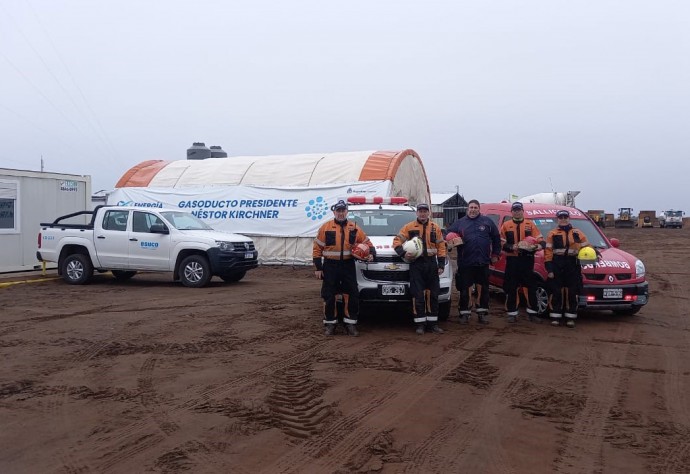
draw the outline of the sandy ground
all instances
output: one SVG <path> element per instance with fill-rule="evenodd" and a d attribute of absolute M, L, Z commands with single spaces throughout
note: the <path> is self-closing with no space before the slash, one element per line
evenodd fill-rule
<path fill-rule="evenodd" d="M 690 270 L 690 230 L 656 229 L 606 229 L 609 235 L 621 238 L 621 246 L 646 260 L 652 301 L 636 316 L 617 316 L 607 313 L 582 315 L 575 330 L 521 322 L 509 326 L 500 314 L 501 300 L 493 298 L 490 326 L 459 325 L 455 308 L 444 335 L 415 336 L 413 322 L 396 314 L 370 315 L 360 323 L 361 337 L 322 337 L 319 286 L 310 269 L 273 267 L 254 270 L 243 282 L 227 285 L 216 279 L 210 287 L 198 290 L 173 284 L 165 274 L 139 275 L 125 284 L 100 274 L 90 286 L 71 287 L 56 279 L 2 286 L 2 282 L 27 279 L 16 274 L 0 280 L 0 353 L 0 473 L 182 472 L 206 473 L 499 472 L 609 473 L 688 472 L 690 464 Z"/>

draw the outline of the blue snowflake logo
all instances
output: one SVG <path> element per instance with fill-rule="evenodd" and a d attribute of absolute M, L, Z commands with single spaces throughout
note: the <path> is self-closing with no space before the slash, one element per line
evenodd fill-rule
<path fill-rule="evenodd" d="M 305 210 L 307 217 L 314 221 L 322 219 L 327 213 L 328 209 L 328 205 L 322 196 L 319 196 L 314 199 L 310 200 L 305 208 Z"/>

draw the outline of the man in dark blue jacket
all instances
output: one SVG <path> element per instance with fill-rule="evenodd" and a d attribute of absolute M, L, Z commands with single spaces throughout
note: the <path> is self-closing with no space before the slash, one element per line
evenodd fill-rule
<path fill-rule="evenodd" d="M 478 301 L 475 310 L 480 324 L 488 324 L 489 293 L 489 264 L 497 262 L 500 256 L 501 248 L 500 233 L 495 223 L 489 218 L 480 214 L 480 203 L 476 200 L 471 200 L 468 204 L 467 216 L 455 221 L 448 229 L 448 233 L 454 232 L 460 236 L 462 243 L 457 248 L 458 270 L 456 276 L 456 286 L 460 294 L 459 308 L 460 322 L 467 325 L 471 314 L 472 287 L 476 285 Z"/>

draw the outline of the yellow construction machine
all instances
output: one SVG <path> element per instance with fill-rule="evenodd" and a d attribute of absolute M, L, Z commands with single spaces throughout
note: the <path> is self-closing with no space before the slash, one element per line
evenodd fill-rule
<path fill-rule="evenodd" d="M 638 215 L 638 227 L 644 228 L 646 227 L 650 228 L 654 226 L 654 222 L 656 218 L 656 211 L 640 211 Z"/>
<path fill-rule="evenodd" d="M 618 218 L 615 219 L 614 226 L 616 228 L 631 228 L 635 227 L 635 222 L 632 216 L 633 208 L 619 208 L 618 213 L 619 213 Z"/>
<path fill-rule="evenodd" d="M 588 210 L 587 213 L 592 220 L 601 228 L 605 228 L 606 226 L 605 210 Z"/>

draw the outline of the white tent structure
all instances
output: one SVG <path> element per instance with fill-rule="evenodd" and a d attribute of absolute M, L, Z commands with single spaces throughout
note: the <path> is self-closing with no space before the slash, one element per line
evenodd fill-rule
<path fill-rule="evenodd" d="M 310 264 L 313 239 L 322 223 L 333 217 L 329 206 L 352 195 L 385 196 L 405 196 L 413 204 L 429 201 L 430 195 L 427 177 L 420 157 L 415 151 L 407 149 L 400 151 L 373 151 L 263 156 L 247 156 L 171 161 L 153 160 L 140 163 L 125 173 L 107 199 L 108 204 L 133 205 L 143 207 L 179 208 L 193 213 L 218 230 L 241 233 L 252 237 L 259 252 L 260 263 L 269 264 Z"/>

